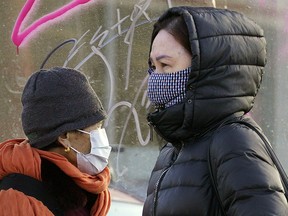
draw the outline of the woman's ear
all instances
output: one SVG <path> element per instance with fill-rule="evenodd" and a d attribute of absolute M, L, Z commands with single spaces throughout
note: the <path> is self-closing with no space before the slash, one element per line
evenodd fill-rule
<path fill-rule="evenodd" d="M 67 133 L 63 134 L 59 136 L 58 137 L 57 139 L 58 143 L 62 145 L 63 146 L 65 147 L 63 148 L 67 148 L 71 146 L 71 144 L 69 140 L 69 135 L 70 134 Z"/>

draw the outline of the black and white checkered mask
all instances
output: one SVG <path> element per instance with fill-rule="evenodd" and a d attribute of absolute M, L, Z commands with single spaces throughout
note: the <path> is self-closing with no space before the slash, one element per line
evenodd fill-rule
<path fill-rule="evenodd" d="M 151 67 L 148 71 L 150 75 L 148 81 L 148 96 L 151 102 L 157 107 L 167 108 L 178 103 L 182 102 L 185 97 L 185 89 L 191 69 L 191 66 L 185 69 L 177 72 L 169 73 L 155 73 Z"/>

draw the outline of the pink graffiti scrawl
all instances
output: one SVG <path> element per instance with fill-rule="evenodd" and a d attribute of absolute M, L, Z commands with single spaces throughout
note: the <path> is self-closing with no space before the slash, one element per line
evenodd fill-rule
<path fill-rule="evenodd" d="M 17 47 L 18 48 L 26 37 L 34 31 L 40 26 L 49 21 L 60 17 L 67 12 L 76 7 L 79 5 L 88 3 L 88 2 L 92 0 L 74 0 L 58 9 L 50 13 L 43 16 L 37 20 L 35 21 L 29 26 L 21 32 L 20 31 L 21 26 L 24 20 L 30 11 L 32 7 L 36 0 L 27 0 L 20 13 L 17 19 L 13 29 L 11 38 L 13 42 Z"/>

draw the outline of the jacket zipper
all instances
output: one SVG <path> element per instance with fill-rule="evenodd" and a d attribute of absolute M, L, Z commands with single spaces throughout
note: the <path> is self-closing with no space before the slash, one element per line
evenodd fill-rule
<path fill-rule="evenodd" d="M 153 124 L 150 122 L 148 122 L 148 124 L 150 128 L 150 141 L 153 141 Z"/>
<path fill-rule="evenodd" d="M 153 207 L 153 215 L 151 216 L 156 216 L 157 201 L 158 195 L 160 184 L 167 172 L 171 167 L 174 163 L 176 160 L 176 158 L 173 162 L 173 163 L 171 163 L 169 167 L 165 168 L 165 169 L 161 174 L 157 182 L 156 183 L 154 192 Z M 182 147 L 179 152 L 178 155 L 180 154 L 183 148 L 184 143 L 182 141 Z"/>
<path fill-rule="evenodd" d="M 168 167 L 161 173 L 161 174 L 156 184 L 155 189 L 153 203 L 153 216 L 157 215 L 156 214 L 157 201 L 159 189 L 160 180 L 161 182 L 167 172 L 170 168 L 172 166 Z"/>

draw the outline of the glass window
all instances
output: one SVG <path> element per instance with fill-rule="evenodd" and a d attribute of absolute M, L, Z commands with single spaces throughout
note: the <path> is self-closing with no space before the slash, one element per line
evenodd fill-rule
<path fill-rule="evenodd" d="M 1 67 L 0 88 L 0 116 L 1 140 L 24 136 L 21 126 L 21 93 L 28 78 L 32 73 L 42 67 L 65 66 L 78 69 L 86 74 L 109 114 L 105 124 L 110 142 L 113 148 L 110 160 L 112 179 L 111 186 L 113 190 L 112 197 L 115 202 L 120 202 L 116 208 L 125 209 L 125 201 L 134 206 L 133 211 L 141 213 L 141 205 L 145 198 L 148 181 L 160 148 L 164 141 L 154 134 L 151 142 L 151 133 L 145 117 L 151 107 L 146 94 L 147 66 L 151 33 L 154 21 L 169 7 L 182 5 L 201 6 L 208 6 L 232 9 L 243 13 L 257 22 L 264 30 L 266 36 L 268 56 L 263 83 L 251 114 L 261 126 L 267 135 L 286 169 L 288 168 L 287 145 L 287 130 L 288 114 L 286 110 L 288 101 L 288 84 L 287 64 L 288 50 L 288 6 L 286 0 L 273 1 L 259 0 L 153 0 L 97 0 L 75 5 L 68 0 L 32 1 L 13 0 L 0 2 L 0 15 L 1 19 L 0 62 Z M 27 6 L 31 6 L 30 10 L 24 11 Z"/>

